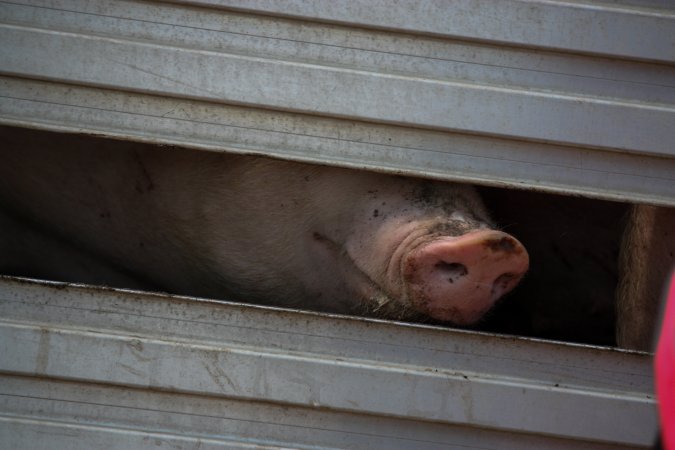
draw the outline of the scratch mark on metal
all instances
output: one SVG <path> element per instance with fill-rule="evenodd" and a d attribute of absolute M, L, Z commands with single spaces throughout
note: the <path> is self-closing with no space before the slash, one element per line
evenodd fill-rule
<path fill-rule="evenodd" d="M 138 377 L 145 377 L 146 374 L 139 370 L 134 368 L 135 367 L 126 364 L 120 363 L 118 363 L 118 366 L 124 369 L 128 372 Z"/>
<path fill-rule="evenodd" d="M 219 365 L 218 359 L 218 355 L 212 355 L 212 362 L 202 360 L 202 364 L 209 374 L 212 380 L 220 387 L 222 392 L 226 392 L 231 391 L 222 383 L 221 379 L 224 379 L 230 387 L 235 393 L 239 391 L 238 387 L 234 384 L 232 380 Z"/>
<path fill-rule="evenodd" d="M 137 71 L 162 79 L 201 93 L 206 94 L 217 97 L 218 93 L 192 85 L 185 83 L 180 80 L 165 76 L 165 75 L 148 70 L 136 65 L 121 61 L 111 58 L 107 58 L 111 61 Z"/>

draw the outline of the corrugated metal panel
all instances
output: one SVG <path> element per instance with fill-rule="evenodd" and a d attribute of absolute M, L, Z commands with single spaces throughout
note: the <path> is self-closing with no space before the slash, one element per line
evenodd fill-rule
<path fill-rule="evenodd" d="M 452 4 L 431 0 L 403 1 L 394 6 L 388 1 L 354 0 L 347 2 L 335 2 L 330 0 L 269 2 L 262 0 L 186 0 L 187 3 L 322 21 L 416 33 L 426 33 L 444 37 L 491 42 L 500 44 L 557 49 L 564 51 L 602 54 L 625 58 L 648 59 L 675 63 L 675 37 L 672 33 L 675 22 L 675 18 L 667 0 L 646 0 L 602 2 L 572 0 L 565 2 L 514 0 L 454 0 Z M 626 30 L 641 30 L 636 34 L 629 34 Z"/>
<path fill-rule="evenodd" d="M 648 446 L 655 436 L 656 422 L 649 355 L 444 329 L 113 290 L 105 290 L 51 283 L 36 283 L 0 277 L 0 440 L 2 448 L 135 448 L 200 445 L 204 448 L 264 446 L 306 448 L 488 448 L 500 449 L 629 448 Z"/>
<path fill-rule="evenodd" d="M 139 1 L 31 0 L 16 2 L 0 1 L 0 123 L 174 144 L 216 151 L 229 151 L 495 185 L 521 187 L 675 206 L 675 8 L 666 1 L 562 2 L 501 0 L 431 1 L 271 2 L 224 0 L 153 3 Z M 4 448 L 286 447 L 313 448 L 632 448 L 650 445 L 656 424 L 649 355 L 440 329 L 168 297 L 3 279 L 0 285 L 0 445 Z"/>
<path fill-rule="evenodd" d="M 197 1 L 172 3 L 59 1 L 0 2 L 0 96 L 0 123 L 101 134 L 219 150 L 267 154 L 294 159 L 490 184 L 524 187 L 675 206 L 675 9 L 660 2 L 599 4 L 574 2 L 472 0 L 448 3 L 424 2 L 282 2 Z"/>

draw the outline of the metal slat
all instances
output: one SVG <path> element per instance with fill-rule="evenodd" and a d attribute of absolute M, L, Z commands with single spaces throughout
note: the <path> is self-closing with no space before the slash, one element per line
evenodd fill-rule
<path fill-rule="evenodd" d="M 276 423 L 294 436 L 270 431 L 267 440 L 297 439 L 300 416 L 307 426 L 323 428 L 322 445 L 336 444 L 337 436 L 360 441 L 365 448 L 376 437 L 386 437 L 396 448 L 409 448 L 413 438 L 431 448 L 481 439 L 486 448 L 539 448 L 550 439 L 554 448 L 602 448 L 611 444 L 646 446 L 654 436 L 656 422 L 649 355 L 574 345 L 565 345 L 457 331 L 153 295 L 43 283 L 37 284 L 4 278 L 0 284 L 1 388 L 2 414 L 26 436 L 32 436 L 30 420 L 44 420 L 48 426 L 88 414 L 89 419 L 76 420 L 79 426 L 97 426 L 94 411 L 113 417 L 114 427 L 103 434 L 136 427 L 139 431 L 158 414 L 151 402 L 164 402 L 160 409 L 182 424 L 171 433 L 190 436 L 209 424 L 209 413 L 194 419 L 194 429 L 186 424 L 181 408 L 194 412 L 196 395 L 212 406 L 222 399 L 229 418 L 251 421 L 250 410 L 259 410 L 262 431 Z M 370 436 L 360 436 L 369 417 L 387 417 L 382 428 L 371 428 Z M 232 425 L 231 435 L 218 438 L 239 441 L 245 434 Z M 279 406 L 292 410 L 284 425 L 278 414 Z M 353 415 L 352 429 L 336 426 Z M 413 432 L 427 427 L 434 431 L 424 437 Z M 176 406 L 168 409 L 166 397 L 171 395 Z M 124 395 L 112 395 L 123 388 L 132 389 Z M 151 434 L 163 431 L 157 427 L 144 430 Z M 316 421 L 305 419 L 316 411 Z"/>
<path fill-rule="evenodd" d="M 5 26 L 0 28 L 2 72 L 6 74 L 42 78 L 85 85 L 97 85 L 132 91 L 245 105 L 256 105 L 304 113 L 497 136 L 674 156 L 675 128 L 675 107 L 571 96 L 493 86 L 481 86 L 332 67 L 159 46 L 152 44 Z M 613 130 L 603 134 L 597 130 Z"/>
<path fill-rule="evenodd" d="M 157 5 L 125 1 L 78 4 L 67 1 L 52 1 L 49 8 L 39 6 L 44 2 L 34 1 L 31 7 L 27 5 L 4 4 L 0 11 L 3 22 L 16 25 L 119 38 L 132 39 L 165 45 L 309 63 L 425 78 L 483 84 L 571 93 L 582 93 L 593 96 L 621 98 L 667 104 L 675 102 L 675 82 L 672 69 L 659 64 L 629 62 L 615 59 L 492 46 L 466 41 L 451 41 L 423 36 L 402 35 L 379 31 L 329 25 L 324 23 L 299 22 L 283 18 L 190 8 L 162 8 L 161 17 L 157 17 Z M 199 28 L 188 26 L 197 23 Z"/>
<path fill-rule="evenodd" d="M 0 123 L 278 157 L 437 178 L 675 206 L 675 66 L 673 9 L 654 0 L 638 8 L 625 1 L 613 3 L 483 0 L 451 2 L 284 2 L 194 1 L 169 3 L 25 0 L 0 4 Z M 649 355 L 447 330 L 116 291 L 4 280 L 0 284 L 0 446 L 8 448 L 142 448 L 151 446 L 357 448 L 631 448 L 649 446 L 657 428 Z"/>
<path fill-rule="evenodd" d="M 675 144 L 675 66 L 643 62 L 653 58 L 644 53 L 639 61 L 593 56 L 595 52 L 614 57 L 624 37 L 646 39 L 638 49 L 659 52 L 661 62 L 668 62 L 668 36 L 658 40 L 651 34 L 672 22 L 672 9 L 563 3 L 506 1 L 497 8 L 512 8 L 501 19 L 533 32 L 531 41 L 546 41 L 538 32 L 559 40 L 562 53 L 522 48 L 517 40 L 502 42 L 503 46 L 485 45 L 492 28 L 479 27 L 487 36 L 469 42 L 470 33 L 457 40 L 437 37 L 438 18 L 468 6 L 455 2 L 433 16 L 421 13 L 432 4 L 406 10 L 393 8 L 389 13 L 410 19 L 408 29 L 392 23 L 391 31 L 353 27 L 380 27 L 360 1 L 343 5 L 318 2 L 311 8 L 290 1 L 287 15 L 342 23 L 337 25 L 274 16 L 277 6 L 249 3 L 250 14 L 237 2 L 176 3 L 53 1 L 0 2 L 1 69 L 14 92 L 27 91 L 31 96 L 7 94 L 0 104 L 2 123 L 100 134 L 207 148 L 275 155 L 291 159 L 391 171 L 436 178 L 529 188 L 604 198 L 673 205 L 673 157 Z M 557 34 L 546 27 L 530 27 L 530 20 L 518 21 L 528 10 L 569 27 L 575 18 L 636 28 L 605 27 L 607 50 L 592 49 L 596 36 L 579 33 Z M 216 124 L 233 126 L 220 119 L 235 110 L 234 104 L 247 105 L 249 114 L 274 115 L 276 124 L 289 124 L 293 134 L 269 134 L 265 124 L 250 126 L 247 131 L 218 130 Z M 158 115 L 182 116 L 184 134 L 168 137 L 162 120 L 146 115 L 141 104 L 161 102 L 147 93 L 164 97 L 161 104 L 174 103 Z M 302 125 L 331 115 L 339 145 L 323 140 L 318 150 L 312 128 Z M 82 101 L 53 100 L 49 88 L 34 90 L 38 77 L 54 89 L 69 85 Z M 97 119 L 87 120 L 85 96 L 112 98 L 115 90 L 118 103 L 98 103 Z M 403 134 L 414 135 L 422 142 L 445 140 L 444 146 L 418 146 L 395 140 Z M 121 110 L 144 124 L 136 128 L 119 125 Z M 359 129 L 362 137 L 343 139 L 352 127 Z M 478 9 L 477 16 L 494 14 L 498 9 Z M 350 13 L 351 26 L 338 17 Z M 212 111 L 208 119 L 193 111 Z M 403 29 L 420 34 L 400 34 Z"/>
<path fill-rule="evenodd" d="M 358 0 L 346 2 L 336 2 L 329 0 L 317 0 L 310 3 L 300 0 L 289 0 L 271 3 L 263 0 L 186 0 L 179 2 L 215 7 L 233 8 L 245 11 L 387 29 L 404 32 L 425 33 L 455 38 L 490 41 L 503 44 L 550 48 L 565 51 L 594 53 L 626 58 L 651 59 L 675 63 L 675 15 L 665 2 L 642 2 L 645 6 L 636 6 L 637 2 L 612 5 L 608 3 L 575 0 L 563 2 L 515 0 L 455 0 L 451 4 L 432 0 L 406 0 L 397 2 L 396 8 L 386 0 Z M 638 34 L 627 33 L 627 30 L 641 30 Z"/>
<path fill-rule="evenodd" d="M 250 108 L 218 105 L 189 100 L 177 100 L 151 96 L 0 77 L 0 114 L 6 123 L 20 126 L 39 127 L 60 131 L 85 132 L 214 150 L 251 154 L 271 155 L 283 158 L 406 174 L 502 186 L 535 187 L 543 190 L 675 206 L 675 159 L 670 159 L 497 139 L 315 117 L 286 113 L 282 117 L 279 113 Z"/>
<path fill-rule="evenodd" d="M 5 414 L 0 417 L 0 443 L 5 448 L 19 449 L 56 448 L 137 448 L 156 447 L 182 448 L 191 444 L 198 447 L 254 448 L 347 448 L 358 449 L 395 448 L 438 449 L 475 447 L 514 450 L 527 448 L 568 449 L 624 449 L 637 447 L 575 441 L 546 436 L 526 435 L 482 429 L 477 440 L 477 430 L 443 423 L 409 421 L 389 417 L 364 415 L 253 402 L 240 402 L 221 397 L 213 398 L 155 391 L 3 375 L 0 396 L 0 404 Z"/>

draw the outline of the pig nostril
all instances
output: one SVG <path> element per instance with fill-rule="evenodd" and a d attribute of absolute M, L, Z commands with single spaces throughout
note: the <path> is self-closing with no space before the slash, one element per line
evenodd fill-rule
<path fill-rule="evenodd" d="M 449 263 L 442 261 L 433 266 L 438 270 L 445 273 L 448 277 L 448 282 L 453 283 L 455 280 L 468 274 L 468 270 L 466 266 L 460 263 Z"/>
<path fill-rule="evenodd" d="M 501 275 L 494 281 L 492 291 L 494 294 L 498 289 L 502 293 L 507 290 L 508 286 L 516 277 L 516 275 L 512 273 L 505 273 Z"/>

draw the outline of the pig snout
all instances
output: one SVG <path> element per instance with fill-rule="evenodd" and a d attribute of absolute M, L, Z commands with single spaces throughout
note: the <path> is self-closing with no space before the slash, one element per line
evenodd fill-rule
<path fill-rule="evenodd" d="M 455 237 L 444 236 L 424 243 L 411 250 L 403 262 L 403 274 L 408 292 L 408 298 L 413 308 L 437 320 L 449 321 L 459 325 L 469 325 L 479 320 L 495 303 L 500 297 L 515 287 L 528 269 L 529 263 L 529 256 L 523 245 L 511 235 L 495 230 L 479 230 Z"/>

